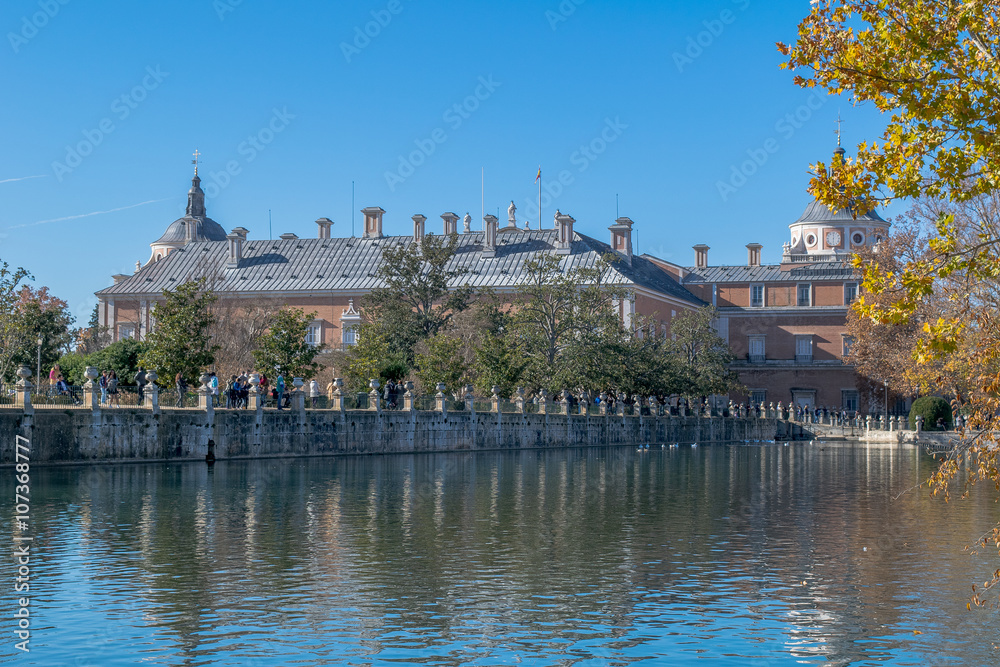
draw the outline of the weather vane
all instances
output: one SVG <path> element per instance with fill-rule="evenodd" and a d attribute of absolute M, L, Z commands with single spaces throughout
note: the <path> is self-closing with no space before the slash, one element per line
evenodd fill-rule
<path fill-rule="evenodd" d="M 841 145 L 841 131 L 842 119 L 838 110 L 838 116 L 836 121 L 837 127 L 835 132 L 837 136 L 837 146 L 840 147 Z"/>
<path fill-rule="evenodd" d="M 200 156 L 201 154 L 198 149 L 193 153 L 194 159 L 191 163 L 195 165 L 195 169 L 194 173 L 196 177 L 198 174 L 198 165 Z"/>

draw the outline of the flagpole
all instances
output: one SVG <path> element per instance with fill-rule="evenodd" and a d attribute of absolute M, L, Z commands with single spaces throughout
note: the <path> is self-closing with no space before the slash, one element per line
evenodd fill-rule
<path fill-rule="evenodd" d="M 542 224 L 541 222 L 542 218 L 541 201 L 541 171 L 539 166 L 538 179 L 538 197 L 539 219 L 539 232 L 542 228 Z"/>
<path fill-rule="evenodd" d="M 485 198 L 484 191 L 485 183 L 484 178 L 485 168 L 481 167 L 481 220 L 485 226 L 484 220 L 485 216 Z"/>

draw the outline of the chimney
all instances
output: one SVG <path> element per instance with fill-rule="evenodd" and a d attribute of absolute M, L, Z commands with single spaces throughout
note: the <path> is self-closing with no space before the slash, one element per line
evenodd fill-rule
<path fill-rule="evenodd" d="M 413 235 L 415 243 L 421 243 L 425 234 L 425 223 L 427 218 L 421 214 L 415 214 L 412 218 L 414 225 L 414 231 Z"/>
<path fill-rule="evenodd" d="M 283 233 L 278 237 L 282 240 L 292 240 L 299 239 L 297 235 L 293 233 Z"/>
<path fill-rule="evenodd" d="M 699 244 L 692 247 L 695 251 L 695 264 L 696 268 L 707 268 L 708 264 L 708 252 L 711 248 L 704 244 Z"/>
<path fill-rule="evenodd" d="M 318 228 L 318 239 L 331 239 L 331 229 L 334 223 L 329 219 L 324 217 L 319 219 L 316 221 Z"/>
<path fill-rule="evenodd" d="M 364 216 L 364 228 L 363 239 L 377 239 L 383 237 L 382 228 L 383 216 L 385 211 L 379 207 L 368 207 L 361 210 Z"/>
<path fill-rule="evenodd" d="M 243 255 L 243 246 L 246 230 L 242 228 L 236 228 L 226 237 L 228 244 L 228 260 L 226 266 L 227 269 L 233 269 L 238 268 L 239 263 Z"/>
<path fill-rule="evenodd" d="M 496 243 L 498 231 L 498 217 L 488 214 L 484 216 L 485 228 L 485 234 L 482 255 L 483 258 L 493 258 L 496 254 Z"/>
<path fill-rule="evenodd" d="M 457 226 L 458 220 L 460 219 L 458 215 L 452 212 L 448 212 L 440 215 L 444 222 L 444 235 L 447 236 L 453 234 L 457 234 L 458 227 Z"/>
<path fill-rule="evenodd" d="M 114 274 L 112 277 L 114 283 L 112 284 L 116 285 L 130 276 L 126 274 Z"/>
<path fill-rule="evenodd" d="M 232 233 L 238 235 L 245 241 L 248 235 L 248 230 L 242 227 L 237 227 L 232 230 Z"/>
<path fill-rule="evenodd" d="M 624 257 L 631 266 L 632 252 L 632 229 L 633 221 L 627 217 L 619 217 L 609 229 L 611 232 L 611 248 Z"/>
<path fill-rule="evenodd" d="M 576 220 L 569 215 L 563 214 L 558 209 L 555 215 L 555 224 L 557 231 L 557 238 L 555 246 L 556 250 L 556 254 L 563 255 L 571 254 L 571 244 L 574 237 L 573 226 Z"/>
<path fill-rule="evenodd" d="M 748 266 L 752 267 L 761 265 L 761 255 L 762 245 L 757 243 L 751 243 L 746 245 L 748 252 Z"/>

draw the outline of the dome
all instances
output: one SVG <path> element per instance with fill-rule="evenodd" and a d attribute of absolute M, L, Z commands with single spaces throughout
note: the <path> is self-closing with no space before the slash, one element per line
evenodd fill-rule
<path fill-rule="evenodd" d="M 225 241 L 227 235 L 222 226 L 210 218 L 197 218 L 186 216 L 171 223 L 163 234 L 154 244 L 184 244 L 186 239 L 186 223 L 196 224 L 195 232 L 192 236 L 192 241 Z"/>
<path fill-rule="evenodd" d="M 823 223 L 828 222 L 841 223 L 845 222 L 862 224 L 866 222 L 888 224 L 874 209 L 869 211 L 863 215 L 854 216 L 849 208 L 842 208 L 836 211 L 832 211 L 824 204 L 817 200 L 813 200 L 806 208 L 800 217 L 791 224 L 808 223 Z"/>

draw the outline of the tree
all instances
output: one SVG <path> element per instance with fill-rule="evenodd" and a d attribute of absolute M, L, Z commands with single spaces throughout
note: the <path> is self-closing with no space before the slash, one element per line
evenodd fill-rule
<path fill-rule="evenodd" d="M 524 380 L 532 390 L 544 388 L 554 392 L 571 387 L 596 387 L 602 379 L 594 375 L 592 362 L 600 360 L 595 354 L 595 344 L 606 337 L 615 337 L 621 330 L 620 318 L 614 306 L 615 300 L 627 297 L 627 290 L 621 285 L 609 283 L 614 257 L 605 257 L 593 267 L 580 267 L 563 272 L 560 256 L 541 252 L 537 257 L 524 263 L 524 279 L 520 285 L 508 332 L 518 343 L 525 359 Z"/>
<path fill-rule="evenodd" d="M 248 299 L 219 299 L 212 307 L 213 323 L 210 329 L 212 340 L 217 342 L 219 348 L 215 354 L 215 369 L 220 376 L 226 377 L 243 372 L 255 365 L 254 352 L 262 343 L 269 330 L 274 324 L 276 315 L 282 310 L 279 301 Z"/>
<path fill-rule="evenodd" d="M 156 304 L 153 311 L 156 324 L 155 330 L 147 336 L 148 349 L 141 354 L 140 363 L 147 369 L 155 370 L 163 382 L 172 382 L 178 371 L 189 381 L 200 377 L 201 373 L 212 365 L 218 345 L 212 344 L 209 329 L 214 319 L 209 308 L 216 298 L 212 292 L 202 290 L 203 280 L 185 282 L 174 290 L 163 292 L 164 301 Z"/>
<path fill-rule="evenodd" d="M 142 363 L 139 361 L 150 350 L 150 343 L 129 338 L 124 338 L 85 358 L 86 365 L 94 366 L 100 373 L 106 370 L 114 371 L 120 384 L 130 385 L 134 384 L 134 377 Z M 165 375 L 162 379 L 167 382 L 172 381 L 173 376 L 167 377 Z"/>
<path fill-rule="evenodd" d="M 351 392 L 364 391 L 367 387 L 370 379 L 378 379 L 384 383 L 387 379 L 402 380 L 409 373 L 410 365 L 406 356 L 391 339 L 392 333 L 379 322 L 361 323 L 358 332 L 356 345 L 351 348 L 345 360 L 347 390 Z"/>
<path fill-rule="evenodd" d="M 324 346 L 311 344 L 306 341 L 309 325 L 316 318 L 317 312 L 305 313 L 299 309 L 283 309 L 273 315 L 271 325 L 266 335 L 262 337 L 257 348 L 253 352 L 254 364 L 257 369 L 269 372 L 273 370 L 291 377 L 313 378 L 319 370 L 319 365 L 314 360 Z"/>
<path fill-rule="evenodd" d="M 996 26 L 998 2 L 940 2 L 932 0 L 893 3 L 870 0 L 819 1 L 800 25 L 796 46 L 777 45 L 788 58 L 784 67 L 809 71 L 808 77 L 796 76 L 797 84 L 809 88 L 819 86 L 834 94 L 849 92 L 854 103 L 872 102 L 880 111 L 892 113 L 880 143 L 860 144 L 856 160 L 835 159 L 829 168 L 817 163 L 811 188 L 824 203 L 863 211 L 892 198 L 921 196 L 953 202 L 967 202 L 991 196 L 1000 184 L 1000 152 L 998 146 L 997 82 L 1000 71 L 1000 31 Z M 996 217 L 979 210 L 966 227 L 950 212 L 942 212 L 927 243 L 927 252 L 898 270 L 888 269 L 888 260 L 858 258 L 855 263 L 863 272 L 863 292 L 855 305 L 858 315 L 880 325 L 919 322 L 923 331 L 913 350 L 914 362 L 924 370 L 949 367 L 952 374 L 964 373 L 971 389 L 954 397 L 980 435 L 967 438 L 954 447 L 929 481 L 934 492 L 948 497 L 950 486 L 961 469 L 968 469 L 967 487 L 984 481 L 1000 489 L 1000 448 L 995 446 L 1000 408 L 1000 321 L 992 298 L 1000 271 L 1000 237 Z M 949 308 L 920 323 L 926 300 L 949 292 Z M 999 525 L 981 543 L 1000 549 Z M 1000 571 L 972 600 L 983 605 L 982 593 L 1000 583 Z M 951 289 L 960 285 L 986 287 L 963 293 Z"/>
<path fill-rule="evenodd" d="M 24 284 L 20 290 L 17 307 L 22 326 L 26 329 L 27 338 L 23 343 L 15 363 L 25 364 L 33 368 L 38 364 L 38 340 L 42 340 L 41 349 L 41 363 L 43 368 L 50 368 L 64 353 L 69 352 L 74 337 L 71 328 L 74 320 L 65 301 L 51 295 L 47 287 L 42 287 L 36 291 Z"/>
<path fill-rule="evenodd" d="M 835 160 L 829 171 L 823 163 L 816 165 L 810 190 L 831 207 L 854 207 L 867 212 L 879 201 L 918 196 L 962 200 L 994 190 L 1000 183 L 1000 115 L 996 115 L 997 76 L 1000 71 L 1000 35 L 996 23 L 998 1 L 958 2 L 922 0 L 894 3 L 871 0 L 822 0 L 813 3 L 811 13 L 800 23 L 795 46 L 778 43 L 778 50 L 788 58 L 782 67 L 796 71 L 795 84 L 807 88 L 823 88 L 831 94 L 849 93 L 852 104 L 871 103 L 881 112 L 891 114 L 881 141 L 859 145 L 856 159 Z"/>
<path fill-rule="evenodd" d="M 404 355 L 408 363 L 412 363 L 415 344 L 434 335 L 447 325 L 454 315 L 467 309 L 473 290 L 467 285 L 452 289 L 448 286 L 455 279 L 464 274 L 464 270 L 448 268 L 455 254 L 458 244 L 457 233 L 446 237 L 427 234 L 419 243 L 387 245 L 382 251 L 382 260 L 375 275 L 384 285 L 373 290 L 362 300 L 362 312 L 366 322 L 378 321 L 387 334 L 387 342 L 394 351 Z"/>
<path fill-rule="evenodd" d="M 732 391 L 744 391 L 735 372 L 730 367 L 735 358 L 731 350 L 712 325 L 718 316 L 715 309 L 709 306 L 694 310 L 683 311 L 671 323 L 672 338 L 670 347 L 677 358 L 681 368 L 678 394 L 704 397 L 714 394 L 722 394 Z"/>
<path fill-rule="evenodd" d="M 10 269 L 8 263 L 0 260 L 0 380 L 9 381 L 14 377 L 15 365 L 27 342 L 31 340 L 30 334 L 20 313 L 20 289 L 24 280 L 33 278 L 25 268 Z"/>
<path fill-rule="evenodd" d="M 99 325 L 99 304 L 95 304 L 89 321 L 87 327 L 82 327 L 76 331 L 76 347 L 78 352 L 84 355 L 92 354 L 104 348 L 112 342 L 112 336 L 109 327 Z"/>
<path fill-rule="evenodd" d="M 436 392 L 436 383 L 443 382 L 449 391 L 455 393 L 468 382 L 469 369 L 461 353 L 463 342 L 460 338 L 450 335 L 444 331 L 440 331 L 421 343 L 416 354 L 416 375 L 424 392 L 429 393 Z"/>

